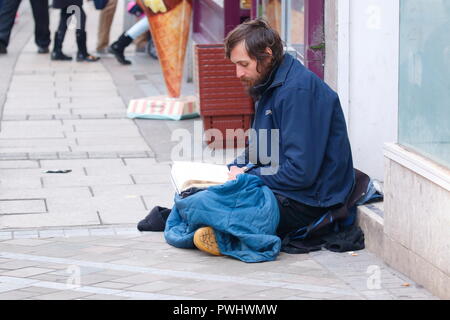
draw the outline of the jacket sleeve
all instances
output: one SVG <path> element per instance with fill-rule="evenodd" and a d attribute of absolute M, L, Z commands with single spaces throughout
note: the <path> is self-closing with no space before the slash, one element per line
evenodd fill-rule
<path fill-rule="evenodd" d="M 248 146 L 246 146 L 244 151 L 234 159 L 234 161 L 228 164 L 227 165 L 227 166 L 229 170 L 231 166 L 243 167 L 247 165 L 249 161 L 249 153 Z"/>
<path fill-rule="evenodd" d="M 285 190 L 296 190 L 308 188 L 316 182 L 326 151 L 328 139 L 333 113 L 333 105 L 323 102 L 326 100 L 331 101 L 322 97 L 313 97 L 312 92 L 304 89 L 293 88 L 286 91 L 288 91 L 273 110 L 277 113 L 280 129 L 279 135 L 280 139 L 279 147 L 280 159 L 285 159 L 279 165 L 277 170 L 267 170 L 270 166 L 270 164 L 265 167 L 254 168 L 247 173 L 259 176 L 266 185 L 272 189 Z"/>

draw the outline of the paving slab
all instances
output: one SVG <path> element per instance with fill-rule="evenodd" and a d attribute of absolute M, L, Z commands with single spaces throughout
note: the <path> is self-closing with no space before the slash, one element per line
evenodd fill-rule
<path fill-rule="evenodd" d="M 124 242 L 118 235 L 96 246 L 96 240 L 83 249 L 71 248 L 73 255 L 69 258 L 64 258 L 64 252 L 56 253 L 52 257 L 44 255 L 50 250 L 42 248 L 34 254 L 9 253 L 0 247 L 0 258 L 15 261 L 31 262 L 33 266 L 23 265 L 23 275 L 36 272 L 52 271 L 39 266 L 39 263 L 56 263 L 91 270 L 83 276 L 81 271 L 82 280 L 87 287 L 94 285 L 98 288 L 126 290 L 129 297 L 138 297 L 134 292 L 159 293 L 161 297 L 175 295 L 190 299 L 196 298 L 205 299 L 282 299 L 286 298 L 331 299 L 378 299 L 382 298 L 403 299 L 435 299 L 425 289 L 417 287 L 411 280 L 412 288 L 399 287 L 394 289 L 370 290 L 365 286 L 358 287 L 330 271 L 328 266 L 322 264 L 322 260 L 331 259 L 334 255 L 339 261 L 339 254 L 320 252 L 313 255 L 280 255 L 275 263 L 259 264 L 246 264 L 229 258 L 208 256 L 195 250 L 183 250 L 173 248 L 161 241 L 156 243 L 145 241 L 149 253 L 159 252 L 151 249 L 159 248 L 160 243 L 169 252 L 174 250 L 183 254 L 201 257 L 189 267 L 190 263 L 184 262 L 167 264 L 162 255 L 154 255 L 147 260 L 145 256 L 136 256 L 132 259 L 118 259 L 108 255 L 115 250 L 128 247 L 135 250 L 135 240 L 145 240 L 149 238 L 148 234 L 143 234 L 132 241 L 128 240 Z M 364 251 L 360 251 L 365 257 L 365 263 L 379 265 L 387 270 L 390 269 L 375 257 Z M 359 268 L 354 268 L 354 278 L 367 281 L 369 275 L 360 272 Z M 34 244 L 38 239 L 12 240 L 24 246 Z M 33 279 L 52 282 L 62 278 L 43 277 L 36 273 Z M 55 298 L 76 299 L 78 295 L 61 294 L 50 296 Z M 111 246 L 109 251 L 107 243 L 121 242 L 119 247 Z M 158 238 L 162 240 L 162 233 L 152 233 L 151 238 Z M 292 272 L 291 266 L 298 266 L 300 273 Z M 59 243 L 58 237 L 44 243 Z M 324 274 L 328 275 L 328 281 L 320 281 Z M 13 277 L 20 276 L 21 272 L 6 275 Z M 96 254 L 92 255 L 81 253 L 87 250 Z M 112 273 L 103 275 L 101 271 L 115 271 Z M 271 270 L 276 266 L 277 272 L 260 270 Z M 232 271 L 241 268 L 241 274 Z M 207 289 L 204 285 L 205 281 L 210 282 Z M 402 275 L 398 282 L 405 281 Z M 216 265 L 224 265 L 219 270 Z M 304 278 L 306 272 L 310 279 Z M 398 274 L 391 270 L 392 275 Z M 283 279 L 282 274 L 288 275 Z"/>
<path fill-rule="evenodd" d="M 1 257 L 13 260 L 34 262 L 33 266 L 24 265 L 23 271 L 10 273 L 5 276 L 20 278 L 21 275 L 32 275 L 35 281 L 46 281 L 46 287 L 53 283 L 53 287 L 57 287 L 56 283 L 65 284 L 68 277 L 62 278 L 38 273 L 51 270 L 39 267 L 39 263 L 59 263 L 68 266 L 79 266 L 82 286 L 81 291 L 97 294 L 117 295 L 135 299 L 152 297 L 163 298 L 175 296 L 187 299 L 269 299 L 273 300 L 286 299 L 400 299 L 433 299 L 433 297 L 422 288 L 370 290 L 366 288 L 356 289 L 350 284 L 344 282 L 337 288 L 325 283 L 318 284 L 324 272 L 328 274 L 327 268 L 321 264 L 320 259 L 331 259 L 334 253 L 322 252 L 311 255 L 280 255 L 277 262 L 303 266 L 308 268 L 311 280 L 317 276 L 315 284 L 306 284 L 303 280 L 294 285 L 293 279 L 278 277 L 276 272 L 261 274 L 259 268 L 277 270 L 279 265 L 262 264 L 248 265 L 241 262 L 221 257 L 211 257 L 205 260 L 199 259 L 192 270 L 180 268 L 182 264 L 178 265 L 172 264 L 163 266 L 152 264 L 151 260 L 145 262 L 143 257 L 119 264 L 113 260 L 109 260 L 107 256 L 111 251 L 105 249 L 105 243 L 99 245 L 92 244 L 89 250 L 94 250 L 98 256 L 104 256 L 104 259 L 87 260 L 90 255 L 80 255 L 61 259 L 62 253 L 56 254 L 54 258 L 43 255 L 49 249 L 41 248 L 31 255 L 0 252 Z M 255 272 L 244 277 L 230 274 L 225 267 L 222 272 L 209 265 L 210 273 L 201 272 L 202 268 L 207 268 L 209 264 L 216 262 L 228 266 L 229 270 L 233 265 L 252 268 Z M 60 287 L 58 291 L 44 297 L 54 299 L 77 299 L 85 296 L 75 293 L 80 291 L 64 289 Z M 8 287 L 12 297 L 20 297 L 21 293 L 15 293 L 24 289 L 22 284 L 21 288 Z M 383 264 L 372 256 L 366 256 L 365 261 L 374 264 Z M 136 292 L 155 293 L 155 296 L 142 296 Z M 34 240 L 30 239 L 26 242 L 19 242 L 23 245 L 32 245 Z M 123 247 L 129 246 L 134 247 L 133 243 L 122 243 Z M 115 272 L 102 275 L 102 270 Z M 145 233 L 137 239 L 149 238 Z M 190 250 L 184 250 L 186 254 L 197 252 Z M 150 249 L 155 244 L 151 241 L 148 245 Z M 58 237 L 51 241 L 58 242 Z M 259 279 L 258 274 L 265 276 Z M 144 262 L 136 265 L 139 260 Z M 172 250 L 166 243 L 166 248 Z M 95 292 L 92 286 L 97 288 Z M 159 233 L 159 238 L 163 235 Z"/>

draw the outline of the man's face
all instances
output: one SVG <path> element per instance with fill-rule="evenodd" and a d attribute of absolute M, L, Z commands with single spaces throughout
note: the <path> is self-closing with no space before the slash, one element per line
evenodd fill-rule
<path fill-rule="evenodd" d="M 256 86 L 263 83 L 268 75 L 271 68 L 271 63 L 272 58 L 268 57 L 259 65 L 261 71 L 260 73 L 257 69 L 258 64 L 256 59 L 252 59 L 248 54 L 244 41 L 242 41 L 234 47 L 230 53 L 230 59 L 236 66 L 236 75 L 251 94 L 251 89 Z M 270 48 L 266 48 L 266 53 L 271 56 L 272 52 Z"/>
<path fill-rule="evenodd" d="M 257 60 L 250 58 L 247 52 L 244 41 L 240 41 L 232 50 L 230 54 L 230 61 L 236 65 L 236 75 L 247 88 L 247 89 L 253 86 L 259 79 L 261 75 L 257 70 Z"/>

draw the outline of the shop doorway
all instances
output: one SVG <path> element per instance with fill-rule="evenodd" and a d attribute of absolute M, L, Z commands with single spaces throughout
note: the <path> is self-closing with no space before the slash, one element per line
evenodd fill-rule
<path fill-rule="evenodd" d="M 324 28 L 324 0 L 253 0 L 252 5 L 252 18 L 261 17 L 266 18 L 273 28 L 279 32 L 286 45 L 287 52 L 293 55 L 301 61 L 304 65 L 317 74 L 320 78 L 324 78 L 325 41 Z"/>

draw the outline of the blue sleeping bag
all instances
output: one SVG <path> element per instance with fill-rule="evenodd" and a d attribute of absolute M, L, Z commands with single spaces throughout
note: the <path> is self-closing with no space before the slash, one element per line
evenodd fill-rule
<path fill-rule="evenodd" d="M 194 194 L 183 199 L 179 195 L 175 195 L 175 203 L 166 223 L 164 234 L 166 240 L 169 244 L 179 248 L 194 248 L 193 237 L 196 230 L 201 227 L 209 226 L 214 229 L 217 241 L 222 254 L 233 257 L 245 262 L 259 262 L 275 260 L 280 251 L 282 241 L 275 235 L 279 220 L 279 211 L 276 199 L 272 191 L 256 176 L 245 174 L 240 174 L 235 181 L 229 181 L 224 184 L 210 187 L 206 190 Z"/>

